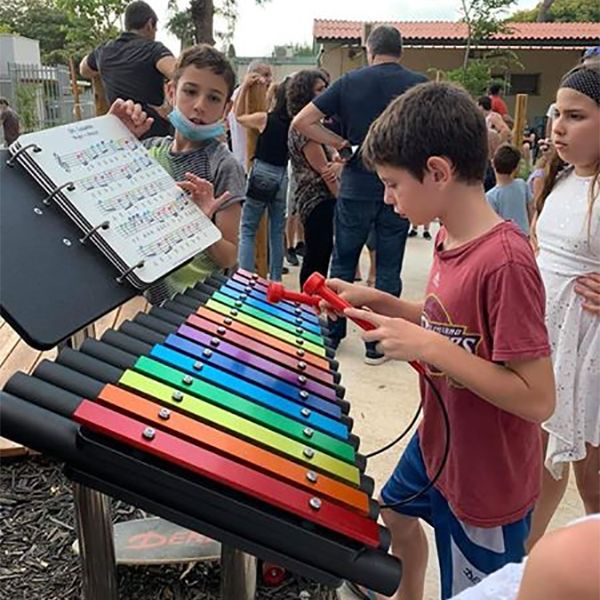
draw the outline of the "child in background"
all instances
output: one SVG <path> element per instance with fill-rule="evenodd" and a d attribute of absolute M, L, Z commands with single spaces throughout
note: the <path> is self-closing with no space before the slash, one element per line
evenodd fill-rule
<path fill-rule="evenodd" d="M 150 303 L 157 304 L 207 278 L 213 272 L 234 266 L 237 260 L 238 234 L 242 202 L 244 198 L 245 178 L 243 170 L 221 139 L 225 131 L 223 120 L 230 108 L 235 76 L 233 69 L 224 55 L 210 46 L 202 44 L 187 49 L 178 59 L 173 79 L 167 85 L 167 95 L 173 109 L 168 118 L 175 129 L 175 137 L 153 137 L 142 141 L 149 152 L 178 182 L 180 186 L 190 194 L 191 198 L 222 232 L 222 238 L 197 256 L 190 262 L 150 288 L 146 294 Z M 151 126 L 152 120 L 132 101 L 115 100 L 109 112 L 119 117 L 136 136 L 142 135 Z"/>
<path fill-rule="evenodd" d="M 564 77 L 558 90 L 552 128 L 552 141 L 558 157 L 570 165 L 557 176 L 555 168 L 549 174 L 537 206 L 538 213 L 534 227 L 539 248 L 538 262 L 547 293 L 547 325 L 551 343 L 555 376 L 558 384 L 556 412 L 543 426 L 547 437 L 542 495 L 534 512 L 531 545 L 543 534 L 563 495 L 568 481 L 569 463 L 573 464 L 578 489 L 587 513 L 600 512 L 600 204 L 600 70 L 596 67 L 579 66 Z M 553 157 L 551 164 L 558 163 Z"/>
<path fill-rule="evenodd" d="M 533 209 L 532 200 L 527 184 L 524 180 L 515 178 L 515 173 L 521 160 L 521 154 L 515 146 L 505 144 L 498 148 L 493 158 L 493 164 L 496 180 L 496 185 L 486 193 L 487 200 L 502 219 L 514 221 L 526 236 L 529 232 L 530 217 Z"/>
<path fill-rule="evenodd" d="M 484 117 L 464 90 L 443 82 L 418 85 L 391 103 L 371 127 L 361 151 L 368 164 L 374 166 L 385 187 L 384 201 L 417 226 L 439 218 L 443 225 L 435 241 L 434 258 L 424 301 L 411 303 L 377 290 L 333 279 L 328 284 L 354 306 L 371 310 L 346 309 L 346 317 L 364 319 L 376 327 L 363 334 L 363 340 L 377 343 L 379 351 L 396 360 L 421 362 L 431 381 L 420 380 L 424 413 L 421 424 L 382 491 L 382 518 L 392 534 L 392 552 L 403 561 L 403 578 L 393 600 L 423 598 L 428 549 L 420 518 L 434 527 L 440 567 L 442 598 L 448 598 L 510 562 L 518 562 L 524 556 L 531 512 L 540 491 L 541 437 L 539 423 L 548 418 L 554 407 L 554 384 L 548 339 L 544 322 L 544 290 L 529 242 L 514 224 L 501 220 L 486 201 L 482 183 L 486 166 L 487 130 Z M 448 413 L 450 432 L 447 460 L 432 488 L 429 484 L 443 462 L 446 452 L 444 419 L 432 385 L 437 389 Z"/>

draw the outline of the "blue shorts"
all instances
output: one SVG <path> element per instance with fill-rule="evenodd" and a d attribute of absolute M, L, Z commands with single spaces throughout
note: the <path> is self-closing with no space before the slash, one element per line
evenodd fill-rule
<path fill-rule="evenodd" d="M 434 528 L 440 571 L 442 599 L 446 599 L 477 583 L 486 576 L 508 563 L 519 563 L 525 555 L 525 543 L 529 534 L 531 513 L 519 521 L 507 525 L 488 528 L 475 527 L 460 521 L 453 513 L 447 501 L 436 488 L 432 487 L 427 492 L 410 503 L 392 509 L 404 515 L 422 519 Z M 381 492 L 384 504 L 393 504 L 416 493 L 429 482 L 421 453 L 418 435 L 414 434 L 394 471 Z"/>

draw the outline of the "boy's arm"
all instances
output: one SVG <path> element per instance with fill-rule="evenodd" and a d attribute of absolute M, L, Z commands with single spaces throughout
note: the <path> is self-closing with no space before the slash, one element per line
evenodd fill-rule
<path fill-rule="evenodd" d="M 430 364 L 480 397 L 501 409 L 527 420 L 541 423 L 553 414 L 555 397 L 553 372 L 550 358 L 546 357 L 509 361 L 504 364 L 497 364 L 470 353 L 436 332 L 424 329 L 403 319 L 391 318 L 361 310 L 350 309 L 344 312 L 348 317 L 363 319 L 376 325 L 376 329 L 363 334 L 363 340 L 369 342 L 379 342 L 379 349 L 392 358 L 405 361 L 419 361 Z"/>
<path fill-rule="evenodd" d="M 469 352 L 439 333 L 421 328 L 402 319 L 392 319 L 362 311 L 350 314 L 374 323 L 378 328 L 363 335 L 364 341 L 378 341 L 384 353 L 399 360 L 419 360 L 434 366 L 449 378 L 455 380 L 489 403 L 527 420 L 540 422 L 550 417 L 554 410 L 555 390 L 549 343 L 544 320 L 545 299 L 543 285 L 532 256 L 526 256 L 527 248 L 512 247 L 512 259 L 489 273 L 480 285 L 477 301 L 466 297 L 464 301 L 473 305 L 490 337 L 490 356 L 485 358 Z"/>
<path fill-rule="evenodd" d="M 416 324 L 420 323 L 424 305 L 423 301 L 417 302 L 411 302 L 396 297 L 388 293 L 373 288 L 346 282 L 340 279 L 335 278 L 327 280 L 327 286 L 336 293 L 355 307 L 365 307 L 378 314 L 390 317 L 399 317 Z M 324 311 L 328 312 L 329 307 L 325 302 L 321 307 Z M 335 313 L 331 315 L 335 317 Z"/>

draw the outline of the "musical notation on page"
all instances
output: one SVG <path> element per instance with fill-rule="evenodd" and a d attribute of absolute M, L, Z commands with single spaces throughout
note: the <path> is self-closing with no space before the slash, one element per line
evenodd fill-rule
<path fill-rule="evenodd" d="M 114 115 L 99 117 L 21 136 L 21 144 L 33 143 L 43 150 L 29 157 L 44 174 L 53 187 L 62 190 L 55 197 L 55 203 L 79 223 L 95 224 L 108 222 L 108 227 L 96 230 L 92 240 L 104 240 L 98 246 L 108 255 L 118 258 L 119 264 L 135 265 L 144 259 L 144 266 L 134 271 L 140 282 L 148 283 L 156 280 L 197 254 L 220 238 L 220 232 L 196 206 L 163 167 Z M 62 187 L 66 181 L 74 185 L 67 189 Z"/>

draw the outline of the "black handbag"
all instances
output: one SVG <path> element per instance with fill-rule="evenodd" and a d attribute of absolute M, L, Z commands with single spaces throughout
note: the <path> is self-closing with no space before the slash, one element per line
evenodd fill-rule
<path fill-rule="evenodd" d="M 286 168 L 281 166 L 272 165 L 258 159 L 254 159 L 248 178 L 246 196 L 266 203 L 271 203 L 276 199 L 284 179 L 286 172 Z"/>

